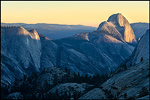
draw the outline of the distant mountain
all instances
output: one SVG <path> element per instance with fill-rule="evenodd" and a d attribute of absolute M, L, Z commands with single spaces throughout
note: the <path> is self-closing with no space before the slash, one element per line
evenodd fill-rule
<path fill-rule="evenodd" d="M 136 44 L 137 40 L 136 42 L 136 38 L 132 29 L 127 19 L 120 13 L 116 14 L 115 14 L 109 17 L 109 19 L 107 21 L 112 23 L 116 29 L 120 32 L 124 40 L 129 43 L 134 43 L 135 42 Z"/>
<path fill-rule="evenodd" d="M 87 26 L 81 25 L 67 25 L 55 24 L 51 24 L 41 23 L 33 24 L 17 23 L 1 23 L 1 25 L 6 26 L 21 26 L 25 28 L 26 30 L 30 30 L 33 29 L 37 30 L 39 34 L 42 34 L 51 39 L 59 39 L 72 36 L 80 32 L 91 32 L 97 29 L 96 28 L 96 27 Z"/>
<path fill-rule="evenodd" d="M 148 28 L 149 30 L 149 23 L 132 23 L 130 24 L 133 30 L 137 40 L 139 40 L 139 38 L 141 38 L 146 31 Z"/>

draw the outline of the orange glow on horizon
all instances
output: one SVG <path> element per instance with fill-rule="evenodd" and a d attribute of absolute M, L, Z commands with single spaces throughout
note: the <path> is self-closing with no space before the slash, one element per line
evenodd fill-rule
<path fill-rule="evenodd" d="M 130 23 L 141 22 L 145 22 L 149 23 L 149 1 L 99 1 L 2 1 L 1 4 L 1 22 L 6 23 L 26 23 L 31 24 L 40 23 L 59 24 L 78 25 L 84 25 L 89 26 L 98 27 L 101 22 L 106 21 L 110 15 L 117 13 L 122 13 L 127 19 Z"/>

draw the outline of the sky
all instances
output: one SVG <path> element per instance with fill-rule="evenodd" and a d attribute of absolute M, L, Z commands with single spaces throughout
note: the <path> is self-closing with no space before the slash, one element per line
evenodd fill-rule
<path fill-rule="evenodd" d="M 149 23 L 149 1 L 1 1 L 1 22 L 4 23 L 25 23 L 32 24 L 39 23 L 58 24 L 78 25 L 83 25 L 97 27 L 101 22 L 105 21 L 113 14 L 120 13 L 127 18 L 127 20 L 131 23 L 140 22 L 144 22 Z"/>

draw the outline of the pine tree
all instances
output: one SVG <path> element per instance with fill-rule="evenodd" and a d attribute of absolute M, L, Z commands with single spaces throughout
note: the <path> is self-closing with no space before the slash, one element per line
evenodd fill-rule
<path fill-rule="evenodd" d="M 141 57 L 141 62 L 143 62 L 143 57 Z"/>
<path fill-rule="evenodd" d="M 84 81 L 88 83 L 88 75 L 86 74 L 84 78 Z"/>
<path fill-rule="evenodd" d="M 55 99 L 59 99 L 59 98 L 58 95 L 59 97 L 58 90 L 58 89 L 56 89 L 55 94 Z"/>
<path fill-rule="evenodd" d="M 127 69 L 127 68 L 126 64 L 123 64 L 121 67 L 125 69 L 126 71 Z"/>
<path fill-rule="evenodd" d="M 126 100 L 127 96 L 127 93 L 124 93 L 124 97 Z"/>
<path fill-rule="evenodd" d="M 68 69 L 68 73 L 70 76 L 70 69 Z"/>
<path fill-rule="evenodd" d="M 67 66 L 66 68 L 65 66 L 65 71 L 68 72 Z"/>
<path fill-rule="evenodd" d="M 54 75 L 53 85 L 55 85 L 53 86 L 57 85 L 58 81 L 58 79 L 56 75 Z"/>
<path fill-rule="evenodd" d="M 81 83 L 80 82 L 80 73 L 78 71 L 77 82 Z"/>
<path fill-rule="evenodd" d="M 132 66 L 132 63 L 130 63 L 130 66 Z"/>
<path fill-rule="evenodd" d="M 41 75 L 45 73 L 46 71 L 44 66 L 43 69 L 41 73 Z"/>
<path fill-rule="evenodd" d="M 27 75 L 24 75 L 24 76 L 23 80 L 26 81 L 27 81 Z"/>
<path fill-rule="evenodd" d="M 77 75 L 74 71 L 74 77 L 78 76 Z"/>
<path fill-rule="evenodd" d="M 139 93 L 140 95 L 138 96 L 142 97 L 145 96 L 149 94 L 148 90 L 144 87 L 143 87 L 141 92 Z"/>

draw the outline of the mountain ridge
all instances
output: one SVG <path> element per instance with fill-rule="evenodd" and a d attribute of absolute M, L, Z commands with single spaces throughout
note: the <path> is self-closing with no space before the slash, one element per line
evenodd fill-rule
<path fill-rule="evenodd" d="M 13 56 L 10 58 L 15 61 L 20 69 L 27 75 L 31 74 L 32 69 L 38 72 L 39 71 L 44 67 L 46 67 L 59 66 L 63 68 L 66 67 L 73 73 L 78 73 L 78 72 L 82 75 L 89 74 L 87 75 L 102 74 L 109 73 L 112 71 L 116 70 L 123 60 L 127 58 L 132 52 L 134 48 L 134 47 L 131 46 L 127 44 L 121 36 L 120 32 L 118 30 L 118 33 L 112 35 L 115 29 L 117 32 L 117 30 L 114 26 L 112 31 L 108 30 L 106 31 L 110 32 L 110 34 L 106 33 L 104 27 L 104 31 L 97 31 L 82 33 L 77 34 L 73 36 L 64 38 L 62 39 L 55 40 L 51 40 L 47 38 L 44 36 L 39 36 L 36 30 L 25 31 L 24 27 L 22 30 L 28 35 L 17 35 L 10 38 L 4 38 L 8 36 L 4 33 L 8 30 L 6 30 L 1 27 L 2 31 L 2 35 L 1 39 L 2 41 L 2 49 L 1 54 L 4 54 L 5 56 L 9 55 Z M 3 67 L 7 67 L 5 63 Z M 19 50 L 15 47 L 20 47 Z M 13 31 L 9 31 L 10 34 Z M 14 34 L 16 34 L 16 31 L 14 31 Z M 11 64 L 9 67 L 12 68 Z M 7 41 L 11 41 L 10 43 Z M 108 26 L 110 26 L 109 23 Z M 27 71 L 30 70 L 29 72 Z"/>

